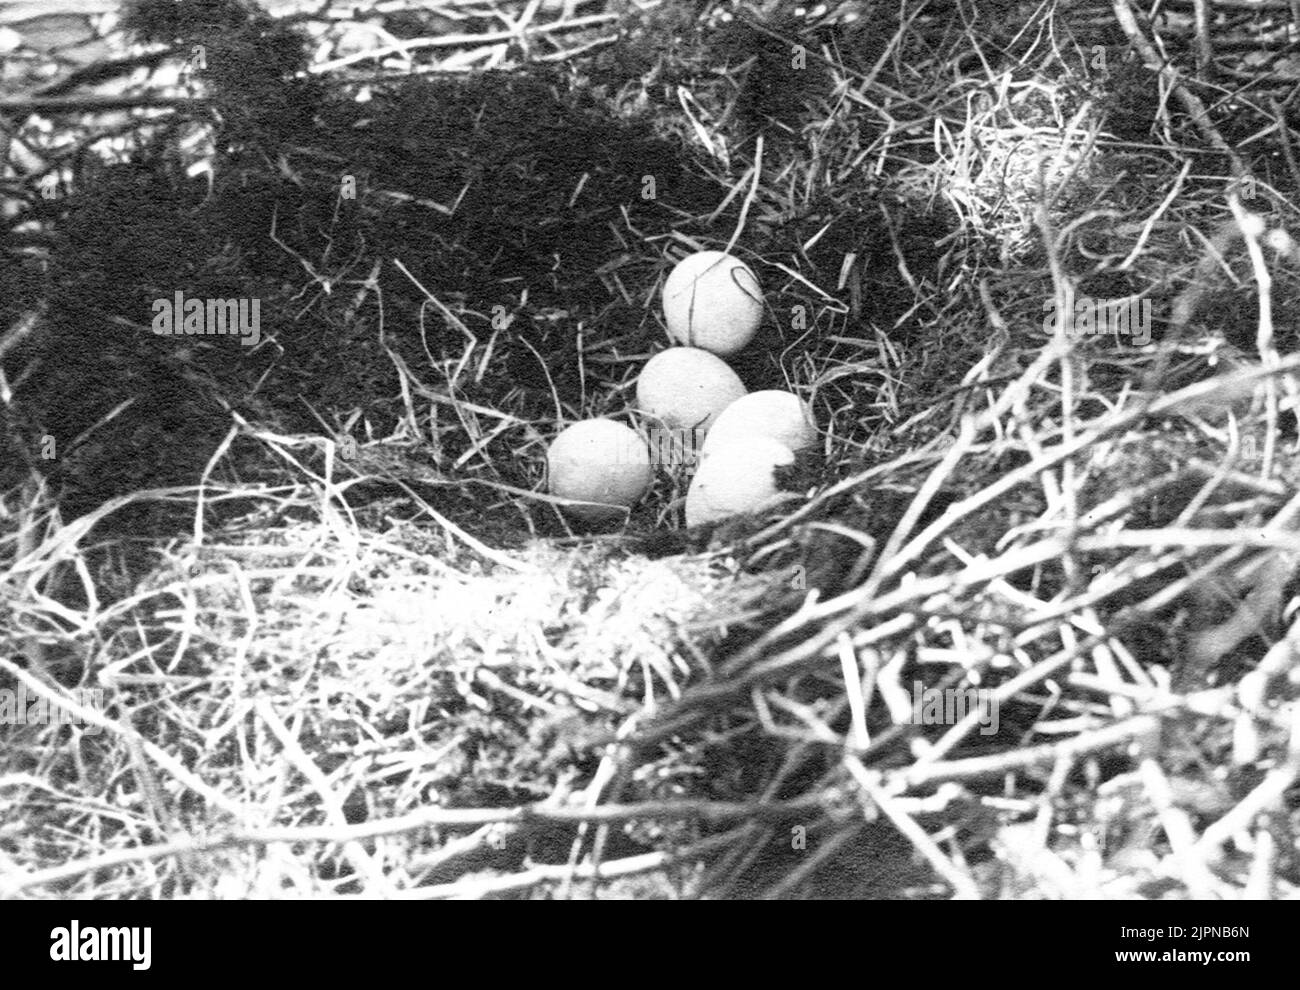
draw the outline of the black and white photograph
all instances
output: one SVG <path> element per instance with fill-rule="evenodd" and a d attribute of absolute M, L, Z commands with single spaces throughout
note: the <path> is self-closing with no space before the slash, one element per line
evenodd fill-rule
<path fill-rule="evenodd" d="M 1186 964 L 1231 980 L 1265 930 L 1228 903 L 1300 899 L 1300 0 L 0 0 L 0 906 L 55 909 L 23 955 L 144 971 L 161 936 L 134 915 L 84 912 L 144 902 L 577 901 L 1107 902 L 1086 938 L 1092 963 L 1151 974 Z M 926 907 L 927 924 L 997 924 L 998 913 Z M 917 930 L 897 936 L 900 953 L 944 944 Z"/>

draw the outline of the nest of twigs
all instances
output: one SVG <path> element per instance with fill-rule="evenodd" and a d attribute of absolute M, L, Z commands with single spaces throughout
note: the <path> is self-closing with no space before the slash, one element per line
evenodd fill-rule
<path fill-rule="evenodd" d="M 0 683 L 0 890 L 17 897 L 1291 897 L 1300 889 L 1300 627 L 1296 620 L 1300 272 L 1295 32 L 1287 7 L 1168 3 L 1157 25 L 1129 4 L 839 4 L 810 13 L 764 4 L 508 3 L 314 11 L 276 20 L 238 3 L 157 4 L 134 3 L 118 72 L 81 67 L 5 101 L 13 133 L 0 361 L 5 416 Z M 795 390 L 817 413 L 820 447 L 781 479 L 790 496 L 778 510 L 699 531 L 683 526 L 680 473 L 665 471 L 627 519 L 602 531 L 575 530 L 543 488 L 544 447 L 562 423 L 592 415 L 630 419 L 636 371 L 665 342 L 656 289 L 676 258 L 695 248 L 730 248 L 760 274 L 769 310 L 756 342 L 734 363 L 749 387 Z M 263 343 L 156 336 L 148 328 L 148 300 L 176 290 L 262 300 Z M 208 41 L 211 68 L 175 69 Z"/>

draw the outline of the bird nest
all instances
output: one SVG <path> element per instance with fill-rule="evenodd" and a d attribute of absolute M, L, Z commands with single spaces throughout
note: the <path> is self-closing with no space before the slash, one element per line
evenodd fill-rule
<path fill-rule="evenodd" d="M 534 4 L 512 32 L 456 6 L 269 18 L 233 1 L 188 20 L 148 0 L 133 6 L 126 75 L 80 69 L 17 103 L 29 196 L 5 239 L 4 435 L 0 709 L 0 889 L 21 896 L 749 897 L 1287 897 L 1300 888 L 1296 442 L 1300 253 L 1293 236 L 1300 183 L 1280 5 L 1207 4 L 1212 32 L 1177 5 L 1155 26 L 1122 2 L 966 10 L 855 2 L 767 17 L 752 4 Z M 704 528 L 683 525 L 681 473 L 664 470 L 624 521 L 580 529 L 542 489 L 546 445 L 564 422 L 628 414 L 637 369 L 665 342 L 656 289 L 682 252 L 729 247 L 761 276 L 768 307 L 756 341 L 732 363 L 749 387 L 795 390 L 815 410 L 820 443 L 787 474 L 779 508 Z M 263 341 L 156 336 L 141 313 L 180 286 L 188 296 L 259 299 Z M 181 72 L 192 94 L 169 103 L 146 85 L 204 42 L 211 68 Z"/>

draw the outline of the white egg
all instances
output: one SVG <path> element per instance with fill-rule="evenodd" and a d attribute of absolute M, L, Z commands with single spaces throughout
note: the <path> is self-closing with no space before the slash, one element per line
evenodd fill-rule
<path fill-rule="evenodd" d="M 563 510 L 578 518 L 593 522 L 604 521 L 619 517 L 646 492 L 652 476 L 648 450 L 641 438 L 628 427 L 608 419 L 599 418 L 581 421 L 564 428 L 550 445 L 547 456 L 549 490 L 555 495 L 587 504 L 563 505 Z"/>
<path fill-rule="evenodd" d="M 794 463 L 794 454 L 789 448 L 775 440 L 765 437 L 750 437 L 716 447 L 702 454 L 698 468 L 687 492 L 685 508 L 686 522 L 690 526 L 717 521 L 737 514 L 761 511 L 777 503 L 783 496 L 776 486 L 774 468 Z"/>
<path fill-rule="evenodd" d="M 675 266 L 666 280 L 662 295 L 664 314 L 670 336 L 679 343 L 704 349 L 720 356 L 728 356 L 741 350 L 753 337 L 761 322 L 763 310 L 762 289 L 754 272 L 739 259 L 720 251 L 702 251 L 689 256 Z"/>
<path fill-rule="evenodd" d="M 676 430 L 694 429 L 708 430 L 718 415 L 747 391 L 737 374 L 721 359 L 702 349 L 691 347 L 671 347 L 652 357 L 643 368 L 637 383 L 637 403 L 639 408 L 668 428 Z"/>
<path fill-rule="evenodd" d="M 793 393 L 777 390 L 761 390 L 739 398 L 729 405 L 714 421 L 701 449 L 706 452 L 720 445 L 758 436 L 774 439 L 794 451 L 815 444 L 818 435 L 809 406 Z"/>

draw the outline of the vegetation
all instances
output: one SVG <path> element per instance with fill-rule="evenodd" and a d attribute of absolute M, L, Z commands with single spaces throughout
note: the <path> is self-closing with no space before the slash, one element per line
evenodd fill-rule
<path fill-rule="evenodd" d="M 79 724 L 0 724 L 0 890 L 26 897 L 1286 897 L 1300 889 L 1300 668 L 1296 616 L 1300 250 L 1296 244 L 1300 125 L 1289 5 L 1207 2 L 1208 25 L 1175 0 L 1153 24 L 1131 3 L 850 2 L 805 11 L 794 4 L 604 0 L 335 9 L 275 17 L 239 0 L 134 0 L 109 59 L 5 84 L 6 220 L 0 263 L 0 693 L 62 705 Z M 638 370 L 666 341 L 656 290 L 677 258 L 696 249 L 730 249 L 760 276 L 768 308 L 757 340 L 731 362 L 750 389 L 788 388 L 811 402 L 823 437 L 780 481 L 792 497 L 771 513 L 691 530 L 682 518 L 683 474 L 661 469 L 650 494 L 618 525 L 575 530 L 543 487 L 546 445 L 563 424 L 592 415 L 629 421 Z M 260 301 L 261 339 L 154 334 L 151 305 L 174 294 Z"/>

